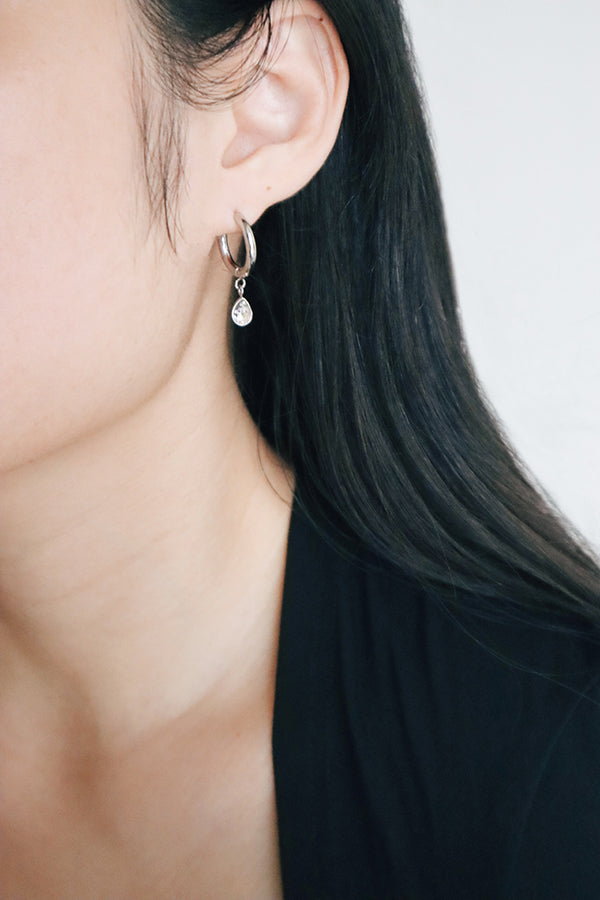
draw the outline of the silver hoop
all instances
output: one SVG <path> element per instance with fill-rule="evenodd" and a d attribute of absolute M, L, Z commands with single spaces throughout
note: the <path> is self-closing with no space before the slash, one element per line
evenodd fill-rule
<path fill-rule="evenodd" d="M 231 256 L 226 233 L 218 238 L 218 243 L 221 256 L 226 266 L 230 273 L 238 278 L 243 278 L 249 273 L 256 260 L 257 252 L 255 238 L 250 224 L 245 220 L 240 212 L 236 211 L 234 214 L 234 220 L 241 230 L 245 247 L 245 260 L 243 265 L 238 265 Z"/>

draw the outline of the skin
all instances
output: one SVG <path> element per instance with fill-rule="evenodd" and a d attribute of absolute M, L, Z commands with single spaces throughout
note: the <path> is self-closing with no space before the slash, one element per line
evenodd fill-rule
<path fill-rule="evenodd" d="M 287 40 L 268 73 L 252 92 L 212 110 L 185 109 L 186 181 L 180 198 L 177 255 L 170 249 L 164 229 L 148 229 L 139 134 L 131 99 L 132 23 L 125 0 L 38 0 L 0 5 L 0 171 L 3 213 L 0 219 L 0 410 L 0 534 L 0 650 L 1 880 L 4 897 L 139 897 L 266 898 L 280 895 L 270 741 L 278 631 L 294 476 L 263 443 L 241 400 L 229 362 L 226 331 L 231 278 L 220 259 L 215 239 L 226 232 L 235 253 L 236 208 L 253 224 L 269 206 L 298 192 L 322 166 L 335 142 L 347 95 L 349 70 L 337 32 L 318 4 L 306 1 L 273 5 L 277 33 Z"/>

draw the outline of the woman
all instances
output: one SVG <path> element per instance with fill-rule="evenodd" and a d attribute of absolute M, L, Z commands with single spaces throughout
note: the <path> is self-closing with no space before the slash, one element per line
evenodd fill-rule
<path fill-rule="evenodd" d="M 271 900 L 275 898 L 592 898 L 600 895 L 599 690 L 600 571 L 591 554 L 529 483 L 478 388 L 460 328 L 436 174 L 406 32 L 395 0 L 201 0 L 42 1 L 0 7 L 2 150 L 2 473 L 1 885 L 5 900 L 168 898 Z"/>

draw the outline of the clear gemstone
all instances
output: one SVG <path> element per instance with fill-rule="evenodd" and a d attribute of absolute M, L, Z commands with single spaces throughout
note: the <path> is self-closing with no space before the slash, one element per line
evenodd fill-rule
<path fill-rule="evenodd" d="M 232 319 L 235 324 L 241 327 L 245 327 L 252 321 L 253 315 L 252 309 L 248 301 L 244 298 L 239 298 L 235 303 L 232 309 L 231 314 Z"/>

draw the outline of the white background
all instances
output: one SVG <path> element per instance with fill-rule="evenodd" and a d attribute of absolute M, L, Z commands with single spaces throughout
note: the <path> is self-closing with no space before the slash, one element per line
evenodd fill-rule
<path fill-rule="evenodd" d="M 544 489 L 593 546 L 600 552 L 600 118 L 600 3 L 596 0 L 508 0 L 502 4 L 469 0 L 405 0 L 403 5 L 426 95 L 440 175 L 463 323 L 478 375 L 515 448 Z"/>

